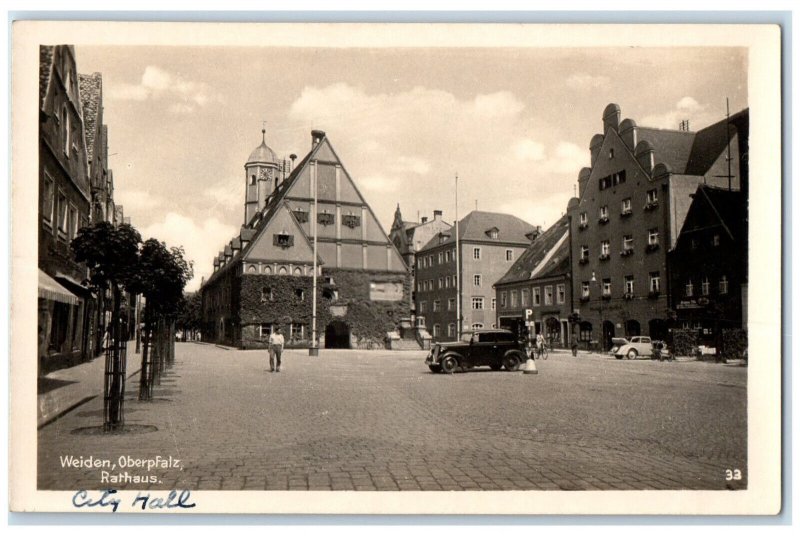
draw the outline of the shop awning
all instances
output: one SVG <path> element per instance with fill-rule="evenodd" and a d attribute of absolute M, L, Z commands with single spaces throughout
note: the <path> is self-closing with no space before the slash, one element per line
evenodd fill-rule
<path fill-rule="evenodd" d="M 79 300 L 76 296 L 55 280 L 39 268 L 38 279 L 38 296 L 45 299 L 70 304 L 78 304 Z"/>

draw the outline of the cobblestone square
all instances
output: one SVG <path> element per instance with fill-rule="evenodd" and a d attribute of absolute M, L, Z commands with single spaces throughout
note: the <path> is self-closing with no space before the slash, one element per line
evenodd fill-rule
<path fill-rule="evenodd" d="M 699 362 L 620 361 L 593 354 L 555 353 L 546 361 L 537 361 L 539 375 L 479 370 L 448 375 L 430 373 L 424 362 L 424 352 L 321 350 L 321 357 L 309 357 L 306 351 L 288 350 L 280 373 L 270 373 L 266 352 L 230 350 L 208 344 L 178 343 L 175 366 L 165 374 L 150 403 L 135 400 L 139 376 L 129 378 L 126 425 L 151 425 L 158 430 L 140 434 L 90 435 L 75 432 L 84 427 L 102 425 L 102 395 L 43 427 L 38 434 L 38 488 L 45 490 L 101 489 L 286 490 L 487 490 L 741 489 L 747 486 L 746 367 Z M 69 456 L 109 460 L 116 468 L 74 468 L 61 463 Z M 178 459 L 175 468 L 120 467 L 119 459 L 152 460 Z M 152 483 L 125 483 L 133 476 L 156 478 Z M 726 480 L 726 470 L 741 471 L 741 480 Z M 129 354 L 129 368 L 141 357 Z M 124 474 L 116 484 L 106 480 Z"/>

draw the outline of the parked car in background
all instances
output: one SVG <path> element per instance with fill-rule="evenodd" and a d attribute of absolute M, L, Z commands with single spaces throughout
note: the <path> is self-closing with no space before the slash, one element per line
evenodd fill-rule
<path fill-rule="evenodd" d="M 612 346 L 609 352 L 610 355 L 615 355 L 621 346 L 631 343 L 628 339 L 624 338 L 611 338 Z"/>
<path fill-rule="evenodd" d="M 653 354 L 653 343 L 650 337 L 642 336 L 635 336 L 630 339 L 630 341 L 625 344 L 621 344 L 614 354 L 617 359 L 621 359 L 625 357 L 629 359 L 635 359 L 638 357 L 651 357 Z"/>
<path fill-rule="evenodd" d="M 525 341 L 519 340 L 513 332 L 507 330 L 496 329 L 492 330 L 479 330 L 472 332 L 465 332 L 460 341 L 435 343 L 426 359 L 426 363 L 432 372 L 452 373 L 460 368 L 465 369 L 481 366 L 488 366 L 493 370 L 497 371 L 503 368 L 510 371 L 517 370 L 522 362 L 526 360 L 526 350 Z"/>

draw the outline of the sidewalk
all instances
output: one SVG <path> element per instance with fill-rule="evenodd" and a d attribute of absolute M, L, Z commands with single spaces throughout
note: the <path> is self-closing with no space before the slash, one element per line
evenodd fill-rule
<path fill-rule="evenodd" d="M 38 403 L 37 428 L 41 428 L 64 414 L 96 397 L 102 397 L 104 389 L 105 356 L 101 355 L 88 362 L 72 367 L 55 371 L 37 379 L 38 397 Z M 140 368 L 140 354 L 135 354 L 135 342 L 131 341 L 127 347 L 128 365 L 127 370 L 129 378 L 138 372 Z"/>

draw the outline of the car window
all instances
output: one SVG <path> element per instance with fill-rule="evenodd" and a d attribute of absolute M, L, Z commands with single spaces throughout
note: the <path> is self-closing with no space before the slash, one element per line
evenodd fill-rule
<path fill-rule="evenodd" d="M 493 333 L 480 333 L 479 335 L 478 333 L 478 338 L 477 342 L 485 343 L 494 342 L 495 340 L 495 334 Z"/>
<path fill-rule="evenodd" d="M 641 342 L 646 343 L 650 343 L 651 341 L 651 339 L 647 337 L 642 337 L 641 340 Z"/>
<path fill-rule="evenodd" d="M 514 337 L 512 333 L 498 333 L 496 334 L 497 338 L 497 342 L 512 342 L 514 341 Z"/>
<path fill-rule="evenodd" d="M 634 343 L 639 343 L 640 341 L 640 337 L 632 337 L 631 342 Z"/>

